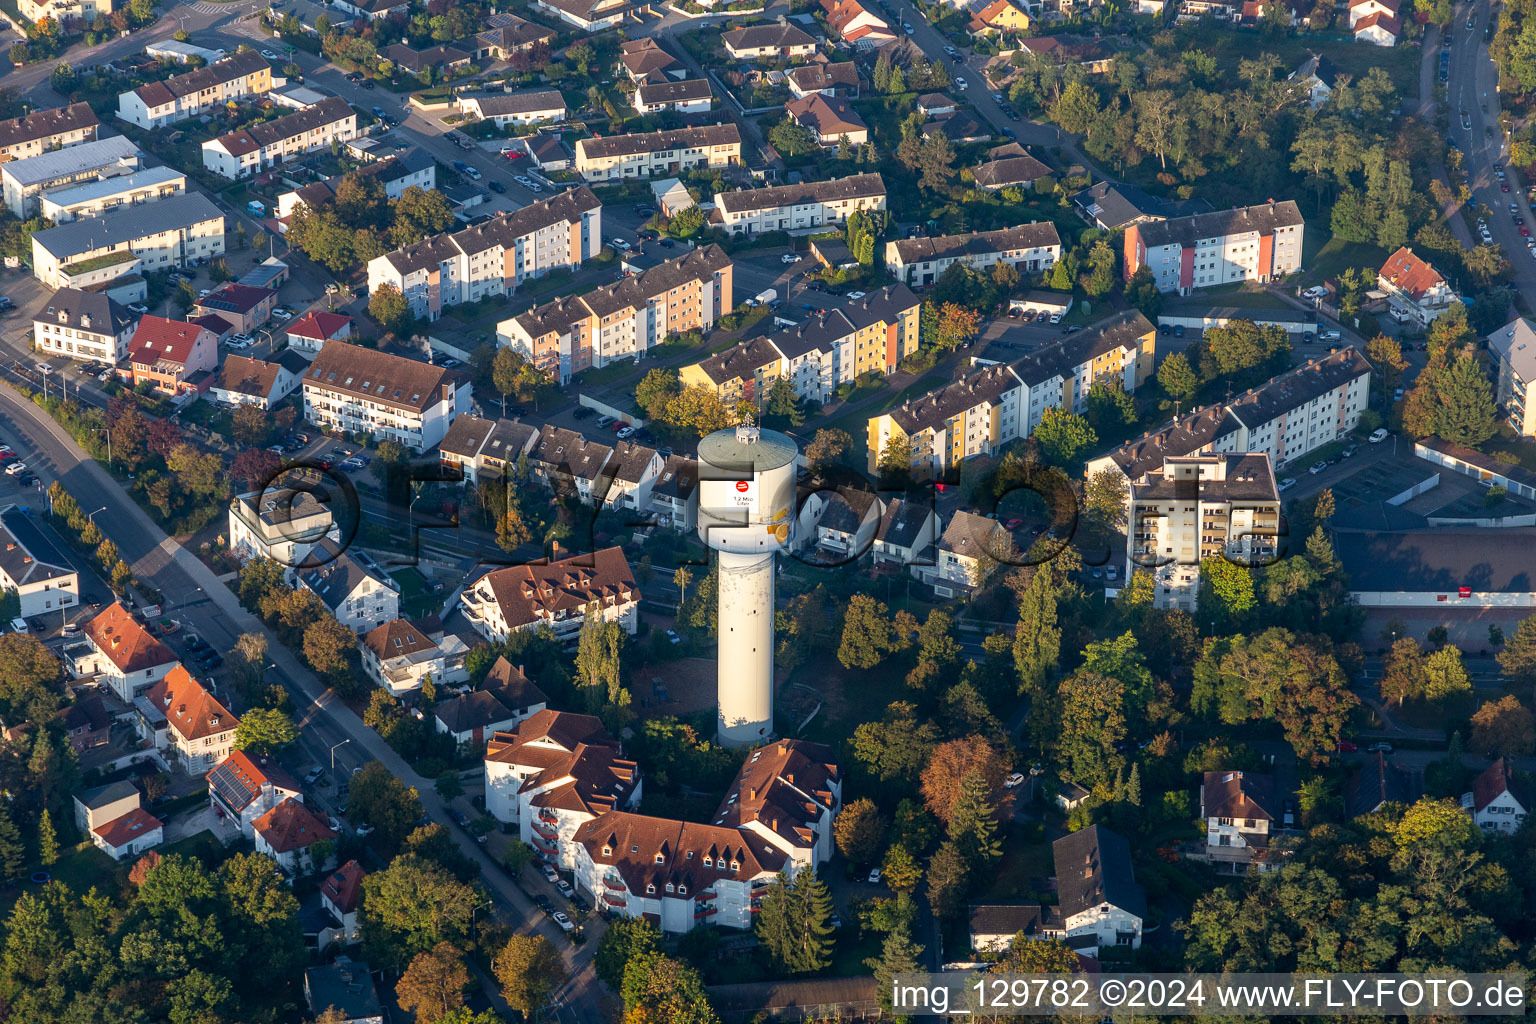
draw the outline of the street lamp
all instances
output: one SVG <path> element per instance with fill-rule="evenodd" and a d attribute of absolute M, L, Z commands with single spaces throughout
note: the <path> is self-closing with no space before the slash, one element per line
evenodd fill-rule
<path fill-rule="evenodd" d="M 94 526 L 94 515 L 107 509 L 106 505 L 88 514 L 88 519 Z"/>
<path fill-rule="evenodd" d="M 338 748 L 346 744 L 351 742 L 349 737 L 330 747 L 331 767 L 333 777 L 335 773 L 335 753 Z"/>

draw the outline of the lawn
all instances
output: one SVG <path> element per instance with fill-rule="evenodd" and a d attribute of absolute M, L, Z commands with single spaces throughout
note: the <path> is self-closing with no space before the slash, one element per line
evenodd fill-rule
<path fill-rule="evenodd" d="M 212 868 L 223 862 L 228 855 L 224 847 L 211 831 L 206 830 L 158 849 L 162 857 L 176 854 L 198 860 L 206 867 Z"/>
<path fill-rule="evenodd" d="M 1003 858 L 996 866 L 983 898 L 991 900 L 1017 900 L 1037 897 L 1044 895 L 1032 888 L 1032 882 L 1052 876 L 1054 872 L 1051 847 L 1045 836 L 1044 826 L 1037 822 L 1011 825 L 1003 836 Z"/>
<path fill-rule="evenodd" d="M 441 602 L 438 595 L 432 593 L 426 579 L 419 570 L 411 565 L 397 570 L 389 575 L 401 586 L 401 613 L 408 618 L 415 618 L 425 616 L 440 611 Z"/>
<path fill-rule="evenodd" d="M 1379 268 L 1390 254 L 1385 250 L 1375 246 L 1346 242 L 1332 236 L 1324 224 L 1313 222 L 1307 224 L 1304 237 L 1303 265 L 1306 269 L 1299 281 L 1306 283 L 1313 283 L 1336 276 L 1349 268 Z"/>
<path fill-rule="evenodd" d="M 94 887 L 108 894 L 115 892 L 118 884 L 115 878 L 119 868 L 109 856 L 87 841 L 70 850 L 61 851 L 60 859 L 47 870 L 54 881 L 64 884 L 74 893 L 84 893 Z M 0 913 L 9 916 L 12 907 L 24 892 L 38 888 L 28 880 L 0 891 Z"/>

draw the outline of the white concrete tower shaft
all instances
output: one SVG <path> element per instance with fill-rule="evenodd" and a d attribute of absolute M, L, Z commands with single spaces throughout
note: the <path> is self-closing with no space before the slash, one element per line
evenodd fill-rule
<path fill-rule="evenodd" d="M 718 554 L 718 697 L 717 736 L 722 745 L 741 746 L 765 742 L 773 734 L 773 707 L 775 554 L 755 555 L 722 550 Z"/>

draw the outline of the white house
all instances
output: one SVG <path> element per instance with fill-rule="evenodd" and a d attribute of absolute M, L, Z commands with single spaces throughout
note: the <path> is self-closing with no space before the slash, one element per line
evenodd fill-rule
<path fill-rule="evenodd" d="M 231 752 L 239 719 L 190 675 L 184 667 L 177 665 L 134 702 L 140 716 L 139 731 L 141 737 L 152 740 L 157 747 L 170 748 L 181 766 L 190 775 L 204 776 Z"/>
<path fill-rule="evenodd" d="M 118 818 L 141 806 L 141 793 L 133 783 L 123 780 L 75 793 L 73 799 L 75 825 L 81 832 L 88 832 Z"/>
<path fill-rule="evenodd" d="M 361 884 L 365 874 L 358 861 L 352 859 L 332 873 L 320 887 L 321 906 L 335 919 L 337 936 L 335 940 L 348 944 L 356 942 L 361 938 L 360 924 Z"/>
<path fill-rule="evenodd" d="M 228 542 L 230 550 L 244 562 L 256 557 L 275 559 L 289 569 L 290 578 L 293 570 L 303 565 L 316 544 L 325 539 L 339 544 L 340 534 L 328 505 L 317 500 L 310 491 L 275 489 L 244 493 L 232 500 L 228 515 Z"/>
<path fill-rule="evenodd" d="M 395 619 L 383 623 L 363 635 L 359 642 L 363 669 L 376 683 L 398 696 L 420 689 L 429 675 L 435 686 L 449 686 L 469 679 L 461 657 L 452 663 L 438 643 L 422 629 L 405 619 Z"/>
<path fill-rule="evenodd" d="M 339 97 L 328 97 L 320 102 L 291 114 L 222 135 L 201 145 L 204 168 L 227 179 L 235 180 L 253 175 L 297 157 L 355 138 L 358 133 L 357 113 L 347 102 Z"/>
<path fill-rule="evenodd" d="M 493 643 L 504 642 L 513 631 L 548 627 L 562 640 L 574 640 L 587 614 L 595 612 L 605 620 L 615 622 L 632 635 L 637 631 L 640 594 L 622 548 L 614 547 L 545 564 L 530 564 L 493 570 L 466 588 L 459 599 L 465 615 L 477 632 Z"/>
<path fill-rule="evenodd" d="M 254 758 L 243 750 L 234 750 L 208 774 L 210 806 L 228 816 L 246 838 L 254 838 L 254 823 L 285 800 L 303 801 L 303 795 L 299 785 L 279 765 L 265 757 Z"/>
<path fill-rule="evenodd" d="M 489 671 L 481 688 L 435 704 L 433 710 L 436 731 L 451 736 L 459 747 L 482 748 L 495 733 L 511 730 L 520 722 L 546 709 L 548 697 L 518 668 L 514 666 L 504 656 L 498 658 Z"/>
<path fill-rule="evenodd" d="M 214 383 L 207 392 L 209 399 L 219 404 L 231 406 L 252 405 L 267 411 L 299 387 L 302 375 L 308 368 L 308 362 L 298 352 L 284 352 L 273 360 L 262 360 L 231 353 L 227 355 Z"/>
<path fill-rule="evenodd" d="M 1001 557 L 1009 552 L 1011 544 L 1008 534 L 997 521 L 963 510 L 956 510 L 936 546 L 935 564 L 911 564 L 909 571 L 914 577 L 932 587 L 936 595 L 947 598 L 966 593 L 981 585 L 997 565 Z"/>
<path fill-rule="evenodd" d="M 1239 771 L 1213 771 L 1204 773 L 1200 789 L 1201 816 L 1206 819 L 1206 847 L 1203 857 L 1219 866 L 1239 871 L 1251 864 L 1263 870 L 1275 866 L 1267 860 L 1271 834 L 1280 824 L 1279 808 L 1274 806 L 1273 778 Z"/>
<path fill-rule="evenodd" d="M 1475 823 L 1484 830 L 1511 833 L 1519 830 L 1534 805 L 1531 796 L 1515 778 L 1505 758 L 1501 757 L 1481 773 L 1474 782 L 1472 791 L 1461 796 L 1461 804 L 1472 816 Z"/>
<path fill-rule="evenodd" d="M 103 292 L 64 288 L 54 293 L 33 319 L 34 346 L 40 352 L 65 358 L 114 366 L 127 355 L 138 321 L 137 316 Z"/>
<path fill-rule="evenodd" d="M 230 100 L 263 95 L 272 88 L 272 71 L 270 63 L 253 48 L 239 51 L 213 63 L 163 81 L 148 83 L 119 96 L 118 117 L 143 129 L 156 128 L 200 115 L 209 110 L 224 107 Z"/>
<path fill-rule="evenodd" d="M 696 460 L 675 453 L 667 457 L 662 469 L 652 482 L 650 509 L 660 517 L 663 524 L 677 532 L 691 532 L 696 528 L 698 501 L 698 466 Z"/>
<path fill-rule="evenodd" d="M 972 905 L 969 909 L 969 928 L 972 950 L 979 954 L 1004 952 L 1012 948 L 1014 940 L 1022 933 L 1026 938 L 1035 939 L 1061 938 L 1065 934 L 1057 907 L 1035 903 Z"/>
<path fill-rule="evenodd" d="M 1428 263 L 1414 254 L 1411 248 L 1403 246 L 1391 255 L 1377 273 L 1377 287 L 1387 295 L 1390 315 L 1399 322 L 1425 327 L 1460 299 L 1443 276 Z"/>
<path fill-rule="evenodd" d="M 76 659 L 74 666 L 77 675 L 95 674 L 98 681 L 107 684 L 122 702 L 131 703 L 139 694 L 164 678 L 180 662 L 175 654 L 145 630 L 121 602 L 116 602 L 85 624 L 83 633 L 91 653 L 85 657 Z"/>
<path fill-rule="evenodd" d="M 377 440 L 391 439 L 420 454 L 440 443 L 456 415 L 471 407 L 471 383 L 465 375 L 431 364 L 338 341 L 326 342 L 302 380 L 305 418 L 323 429 L 370 433 Z"/>
<path fill-rule="evenodd" d="M 669 110 L 682 114 L 706 113 L 711 109 L 713 96 L 712 89 L 707 79 L 687 79 L 679 81 L 670 80 L 644 83 L 638 86 L 634 94 L 633 105 L 640 114 L 647 115 Z"/>
<path fill-rule="evenodd" d="M 354 320 L 349 316 L 323 311 L 311 311 L 287 326 L 284 330 L 290 348 L 308 357 L 317 354 L 326 343 L 335 340 L 345 341 L 352 337 Z"/>
<path fill-rule="evenodd" d="M 561 91 L 554 89 L 533 89 L 510 92 L 478 94 L 460 94 L 454 98 L 455 108 L 462 114 L 471 115 L 476 119 L 490 121 L 498 128 L 505 128 L 510 125 L 523 125 L 564 121 L 568 113 Z"/>
<path fill-rule="evenodd" d="M 287 798 L 255 820 L 252 825 L 255 851 L 272 857 L 289 876 L 305 874 L 324 869 L 334 862 L 334 845 L 337 835 L 329 826 L 295 798 Z M 321 858 L 313 848 L 319 842 L 330 842 L 333 849 Z"/>
<path fill-rule="evenodd" d="M 46 152 L 36 156 L 0 164 L 0 178 L 7 207 L 19 218 L 26 219 L 37 214 L 43 193 L 57 189 L 67 189 L 75 185 L 128 175 L 139 169 L 142 154 L 132 141 L 119 135 L 63 149 Z"/>
<path fill-rule="evenodd" d="M 876 567 L 886 562 L 902 566 L 915 564 L 938 539 L 938 519 L 932 505 L 908 499 L 892 498 L 887 502 L 874 536 L 871 552 Z"/>
<path fill-rule="evenodd" d="M 124 815 L 91 829 L 90 833 L 93 844 L 117 861 L 136 856 L 164 842 L 163 822 L 141 807 L 136 807 Z"/>
<path fill-rule="evenodd" d="M 1130 946 L 1133 950 L 1141 945 L 1143 923 L 1147 915 L 1145 890 L 1134 879 L 1129 842 L 1103 826 L 1093 825 L 1055 840 L 1053 848 L 1060 913 L 1067 941 L 1082 954 L 1096 956 L 1100 947 Z"/>
<path fill-rule="evenodd" d="M 79 604 L 79 577 L 67 557 L 43 534 L 28 512 L 13 504 L 0 511 L 0 587 L 16 591 L 19 601 L 20 615 L 26 618 L 51 613 L 59 614 Z"/>
<path fill-rule="evenodd" d="M 356 555 L 343 549 L 327 537 L 317 543 L 298 574 L 299 585 L 315 593 L 341 623 L 360 635 L 385 623 L 399 618 L 399 585 L 359 549 Z"/>

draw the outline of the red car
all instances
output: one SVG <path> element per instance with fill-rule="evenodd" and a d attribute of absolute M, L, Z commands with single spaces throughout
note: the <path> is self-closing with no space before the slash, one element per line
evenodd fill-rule
<path fill-rule="evenodd" d="M 1506 193 L 1510 191 L 1510 187 L 1507 181 L 1505 182 L 1501 182 L 1501 191 Z"/>
<path fill-rule="evenodd" d="M 1003 524 L 1006 530 L 1013 530 L 1017 529 L 1023 525 L 1024 521 L 1022 518 L 1012 518 Z"/>
<path fill-rule="evenodd" d="M 1337 744 L 1336 751 L 1342 753 L 1350 753 L 1357 752 L 1358 748 L 1356 744 L 1350 741 L 1342 740 Z"/>

